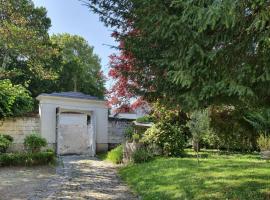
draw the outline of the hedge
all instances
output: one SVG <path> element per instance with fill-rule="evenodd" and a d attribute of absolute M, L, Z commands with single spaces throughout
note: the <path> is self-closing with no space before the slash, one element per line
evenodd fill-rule
<path fill-rule="evenodd" d="M 53 152 L 40 152 L 36 153 L 10 153 L 0 154 L 0 166 L 30 166 L 39 165 L 54 164 L 56 160 L 55 153 Z"/>

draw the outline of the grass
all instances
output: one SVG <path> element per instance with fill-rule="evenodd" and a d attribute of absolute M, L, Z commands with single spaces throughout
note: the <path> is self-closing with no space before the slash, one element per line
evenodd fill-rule
<path fill-rule="evenodd" d="M 189 153 L 189 157 L 183 158 L 158 158 L 150 162 L 142 164 L 134 164 L 121 168 L 119 172 L 121 176 L 130 186 L 137 193 L 145 200 L 160 199 L 184 199 L 205 200 L 212 199 L 255 200 L 270 200 L 270 163 L 260 159 L 259 155 L 253 154 L 239 154 L 221 155 L 216 152 L 204 152 L 199 166 L 195 157 Z"/>
<path fill-rule="evenodd" d="M 102 160 L 106 160 L 111 162 L 115 164 L 118 164 L 122 162 L 123 156 L 123 147 L 124 146 L 120 145 L 118 146 L 107 153 L 101 153 L 97 155 L 98 158 Z"/>

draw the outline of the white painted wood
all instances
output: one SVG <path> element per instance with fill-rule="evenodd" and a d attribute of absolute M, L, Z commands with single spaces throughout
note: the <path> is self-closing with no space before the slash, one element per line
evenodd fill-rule
<path fill-rule="evenodd" d="M 91 124 L 93 142 L 91 146 L 92 150 L 92 154 L 95 154 L 96 144 L 108 144 L 108 109 L 105 101 L 97 100 L 83 99 L 69 98 L 41 95 L 36 98 L 40 101 L 39 107 L 39 111 L 41 123 L 41 135 L 46 138 L 49 143 L 57 143 L 56 132 L 56 108 L 59 107 L 62 112 L 67 111 L 78 112 L 91 115 L 92 125 Z M 90 140 L 88 144 L 91 144 Z"/>

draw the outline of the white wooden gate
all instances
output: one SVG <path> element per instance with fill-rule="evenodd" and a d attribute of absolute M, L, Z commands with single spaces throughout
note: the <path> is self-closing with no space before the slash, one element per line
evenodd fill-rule
<path fill-rule="evenodd" d="M 59 155 L 78 154 L 87 154 L 91 155 L 93 154 L 92 150 L 93 138 L 91 132 L 91 125 L 87 122 L 89 121 L 87 115 L 88 114 L 74 113 L 60 113 L 58 117 L 57 143 L 57 152 Z"/>

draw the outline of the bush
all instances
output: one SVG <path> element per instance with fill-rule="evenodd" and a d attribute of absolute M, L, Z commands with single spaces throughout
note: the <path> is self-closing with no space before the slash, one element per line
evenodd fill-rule
<path fill-rule="evenodd" d="M 56 160 L 55 158 L 55 154 L 52 152 L 39 152 L 37 153 L 13 153 L 1 154 L 0 157 L 0 166 L 26 166 L 39 165 L 50 164 L 54 164 Z"/>
<path fill-rule="evenodd" d="M 185 129 L 184 127 L 180 127 L 177 125 L 173 125 L 169 123 L 161 122 L 159 122 L 151 127 L 151 128 L 147 129 L 141 141 L 148 145 L 154 144 L 158 146 L 162 149 L 162 153 L 167 156 L 180 156 L 183 154 L 186 141 L 185 140 Z"/>
<path fill-rule="evenodd" d="M 261 136 L 259 137 L 257 142 L 259 147 L 261 151 L 268 150 L 270 150 L 270 136 L 266 136 L 265 134 L 261 134 L 263 135 L 259 135 Z"/>
<path fill-rule="evenodd" d="M 138 142 L 141 138 L 142 137 L 138 134 L 136 133 L 135 132 L 132 136 L 133 141 Z"/>
<path fill-rule="evenodd" d="M 25 113 L 32 111 L 33 107 L 33 100 L 29 93 L 29 91 L 25 89 L 22 85 L 13 85 L 10 80 L 0 80 L 0 118 L 2 118 L 12 116 L 20 116 L 24 114 Z"/>
<path fill-rule="evenodd" d="M 108 160 L 116 164 L 118 164 L 122 162 L 123 158 L 123 147 L 124 146 L 120 145 L 118 146 L 110 151 L 109 151 L 107 155 L 106 160 Z"/>
<path fill-rule="evenodd" d="M 131 141 L 132 140 L 132 136 L 134 132 L 134 128 L 132 126 L 128 126 L 124 131 L 125 138 L 129 141 Z"/>
<path fill-rule="evenodd" d="M 137 118 L 136 121 L 139 123 L 149 123 L 154 121 L 154 118 L 153 117 L 149 115 L 145 115 L 145 116 Z"/>
<path fill-rule="evenodd" d="M 12 136 L 4 134 L 0 134 L 0 136 L 4 137 L 5 138 L 11 142 L 11 144 L 14 140 L 14 138 Z"/>
<path fill-rule="evenodd" d="M 263 109 L 261 110 L 252 112 L 248 112 L 245 116 L 244 119 L 253 127 L 255 131 L 260 132 L 270 132 L 270 109 Z"/>
<path fill-rule="evenodd" d="M 245 152 L 243 151 L 251 152 L 258 149 L 257 144 L 257 140 L 259 136 L 258 132 L 254 130 L 250 123 L 243 117 L 247 113 L 246 109 L 238 108 L 231 106 L 213 106 L 210 113 L 211 121 L 211 128 L 213 129 L 213 133 L 215 138 L 214 143 L 209 144 L 209 145 L 222 150 L 226 149 L 228 151 L 240 151 Z M 252 119 L 248 117 L 250 120 Z"/>
<path fill-rule="evenodd" d="M 6 152 L 8 148 L 11 144 L 12 142 L 2 135 L 0 135 L 0 153 L 6 153 Z"/>
<path fill-rule="evenodd" d="M 41 136 L 36 133 L 33 133 L 33 134 L 26 136 L 25 140 L 24 138 L 24 143 L 25 149 L 29 152 L 33 153 L 36 152 L 40 152 L 41 148 L 47 146 L 47 142 L 46 139 L 42 138 Z"/>
<path fill-rule="evenodd" d="M 153 154 L 146 148 L 140 148 L 136 150 L 132 153 L 132 159 L 134 163 L 141 163 L 146 162 L 152 159 L 153 158 Z"/>

